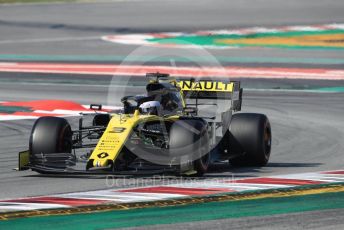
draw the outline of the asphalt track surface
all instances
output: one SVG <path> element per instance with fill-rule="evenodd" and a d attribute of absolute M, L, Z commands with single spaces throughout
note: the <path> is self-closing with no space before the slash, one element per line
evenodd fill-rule
<path fill-rule="evenodd" d="M 168 0 L 159 1 L 155 0 L 128 0 L 126 1 L 106 1 L 98 3 L 60 4 L 54 4 L 10 5 L 0 6 L 0 25 L 1 37 L 0 46 L 1 54 L 36 54 L 59 55 L 127 55 L 135 50 L 138 46 L 124 46 L 120 44 L 114 44 L 101 41 L 98 37 L 109 34 L 116 34 L 179 31 L 191 32 L 197 30 L 220 29 L 233 29 L 258 26 L 276 26 L 339 23 L 344 21 L 343 8 L 343 2 L 339 0 L 324 1 L 318 0 L 292 0 L 288 1 L 278 0 L 246 0 L 234 1 L 220 0 L 210 1 L 202 0 L 198 1 Z M 226 50 L 208 50 L 215 56 L 239 57 L 244 58 L 250 57 L 281 58 L 330 58 L 343 59 L 342 51 L 330 50 L 302 50 L 254 49 Z"/>
<path fill-rule="evenodd" d="M 237 28 L 242 27 L 296 25 L 344 22 L 344 2 L 339 0 L 335 1 L 294 0 L 288 1 L 277 0 L 243 1 L 134 1 L 130 1 L 47 5 L 43 4 L 0 6 L 0 54 L 90 55 L 127 55 L 138 47 L 113 44 L 99 40 L 99 36 L 107 34 L 176 31 L 191 31 L 201 29 Z M 243 112 L 261 112 L 267 114 L 272 124 L 273 146 L 271 161 L 266 168 L 232 168 L 225 164 L 219 166 L 220 170 L 213 170 L 206 176 L 210 177 L 249 176 L 258 176 L 340 169 L 344 168 L 344 120 L 343 116 L 344 106 L 344 93 L 321 93 L 278 91 L 247 91 L 244 97 Z M 11 170 L 17 166 L 17 153 L 27 147 L 32 120 L 0 122 L 0 199 L 3 199 L 106 188 L 105 178 L 101 176 L 86 178 L 73 177 L 69 178 L 59 178 L 43 177 L 33 172 L 16 172 Z M 82 103 L 108 103 L 106 87 L 110 80 L 96 76 L 79 78 L 71 85 L 51 80 L 51 75 L 45 79 L 45 75 L 25 74 L 0 74 L 0 101 L 16 101 L 42 99 L 59 99 L 72 100 Z M 269 49 L 210 50 L 213 55 L 236 57 L 295 58 L 325 58 L 344 59 L 343 51 L 329 50 L 291 50 Z M 295 220 L 295 215 L 285 215 L 282 222 L 280 216 L 272 217 L 267 223 L 275 228 L 285 228 L 286 224 Z M 303 221 L 309 226 L 317 219 L 325 218 L 329 213 L 321 211 L 317 215 L 297 216 L 298 220 Z M 323 228 L 334 226 L 338 221 L 328 221 L 326 225 L 318 225 L 314 227 Z M 233 219 L 219 223 L 218 228 L 224 228 L 232 224 Z M 132 186 L 125 180 L 119 179 L 118 187 Z M 67 75 L 55 75 L 53 79 L 72 79 Z M 202 226 L 202 223 L 193 223 L 185 227 L 192 228 Z M 135 93 L 141 90 L 137 87 L 132 87 L 131 92 Z M 309 84 L 328 84 L 325 82 L 313 82 Z M 262 227 L 266 223 L 259 218 Z M 335 68 L 344 68 L 341 64 Z M 281 84 L 273 81 L 269 84 Z M 297 85 L 299 82 L 288 82 Z M 70 120 L 75 125 L 75 119 Z M 169 226 L 177 229 L 179 226 Z"/>

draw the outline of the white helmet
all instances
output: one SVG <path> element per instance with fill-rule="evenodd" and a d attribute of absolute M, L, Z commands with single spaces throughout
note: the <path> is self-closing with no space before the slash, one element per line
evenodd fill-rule
<path fill-rule="evenodd" d="M 158 115 L 161 111 L 161 105 L 159 101 L 147 101 L 149 102 L 145 102 L 140 105 L 139 108 L 141 112 L 142 113 L 147 114 L 151 114 Z"/>

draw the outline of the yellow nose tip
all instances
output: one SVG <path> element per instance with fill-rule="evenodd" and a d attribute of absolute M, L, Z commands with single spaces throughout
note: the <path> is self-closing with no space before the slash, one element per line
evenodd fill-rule
<path fill-rule="evenodd" d="M 135 110 L 134 115 L 134 117 L 138 117 L 139 115 L 139 110 Z"/>

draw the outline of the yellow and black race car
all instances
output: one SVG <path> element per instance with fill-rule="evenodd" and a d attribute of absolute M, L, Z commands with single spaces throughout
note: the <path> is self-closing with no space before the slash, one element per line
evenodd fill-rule
<path fill-rule="evenodd" d="M 240 87 L 240 82 L 234 81 L 227 82 L 216 80 L 180 80 L 172 79 L 168 74 L 156 73 L 150 73 L 146 75 L 150 80 L 146 87 L 147 94 L 138 96 L 127 96 L 122 98 L 123 109 L 114 113 L 105 114 L 99 113 L 92 116 L 92 125 L 84 126 L 84 115 L 79 119 L 79 126 L 78 130 L 72 130 L 70 125 L 66 119 L 58 117 L 42 117 L 36 120 L 31 132 L 29 150 L 19 153 L 19 170 L 31 169 L 40 173 L 51 173 L 55 174 L 64 173 L 90 174 L 97 173 L 132 174 L 172 173 L 180 175 L 203 175 L 207 170 L 210 164 L 220 161 L 228 161 L 234 165 L 265 166 L 269 160 L 271 149 L 271 127 L 268 119 L 264 114 L 248 113 L 237 113 L 241 108 L 243 91 Z M 100 110 L 102 105 L 91 105 L 93 109 Z"/>

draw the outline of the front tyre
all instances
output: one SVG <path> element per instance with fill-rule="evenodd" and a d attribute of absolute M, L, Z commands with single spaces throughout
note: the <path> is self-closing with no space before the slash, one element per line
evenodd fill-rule
<path fill-rule="evenodd" d="M 197 173 L 196 172 L 196 176 L 203 176 L 203 174 L 207 172 L 209 167 L 210 161 L 210 154 L 209 145 L 210 145 L 209 141 L 209 137 L 207 132 L 205 132 L 205 133 L 200 139 L 199 144 L 196 150 L 198 152 L 199 158 L 194 161 L 193 164 L 194 169 Z"/>
<path fill-rule="evenodd" d="M 241 113 L 237 114 L 234 114 L 231 121 L 229 131 L 229 143 L 230 151 L 234 154 L 239 154 L 240 156 L 229 161 L 231 164 L 237 166 L 259 166 L 259 167 L 267 165 L 270 157 L 271 149 L 271 141 L 272 137 L 271 126 L 269 120 L 266 115 L 262 114 L 250 113 Z"/>
<path fill-rule="evenodd" d="M 31 157 L 35 157 L 42 154 L 61 153 L 71 153 L 72 149 L 72 132 L 71 127 L 67 120 L 63 118 L 55 117 L 42 117 L 37 119 L 33 127 L 31 132 L 29 149 L 30 151 Z"/>
<path fill-rule="evenodd" d="M 175 122 L 172 126 L 170 130 L 169 145 L 169 149 L 171 158 L 176 158 L 181 159 L 184 155 L 191 160 L 193 167 L 196 172 L 196 176 L 201 176 L 207 172 L 210 163 L 209 144 L 209 138 L 207 130 L 207 124 L 204 120 L 196 119 L 184 119 Z"/>

